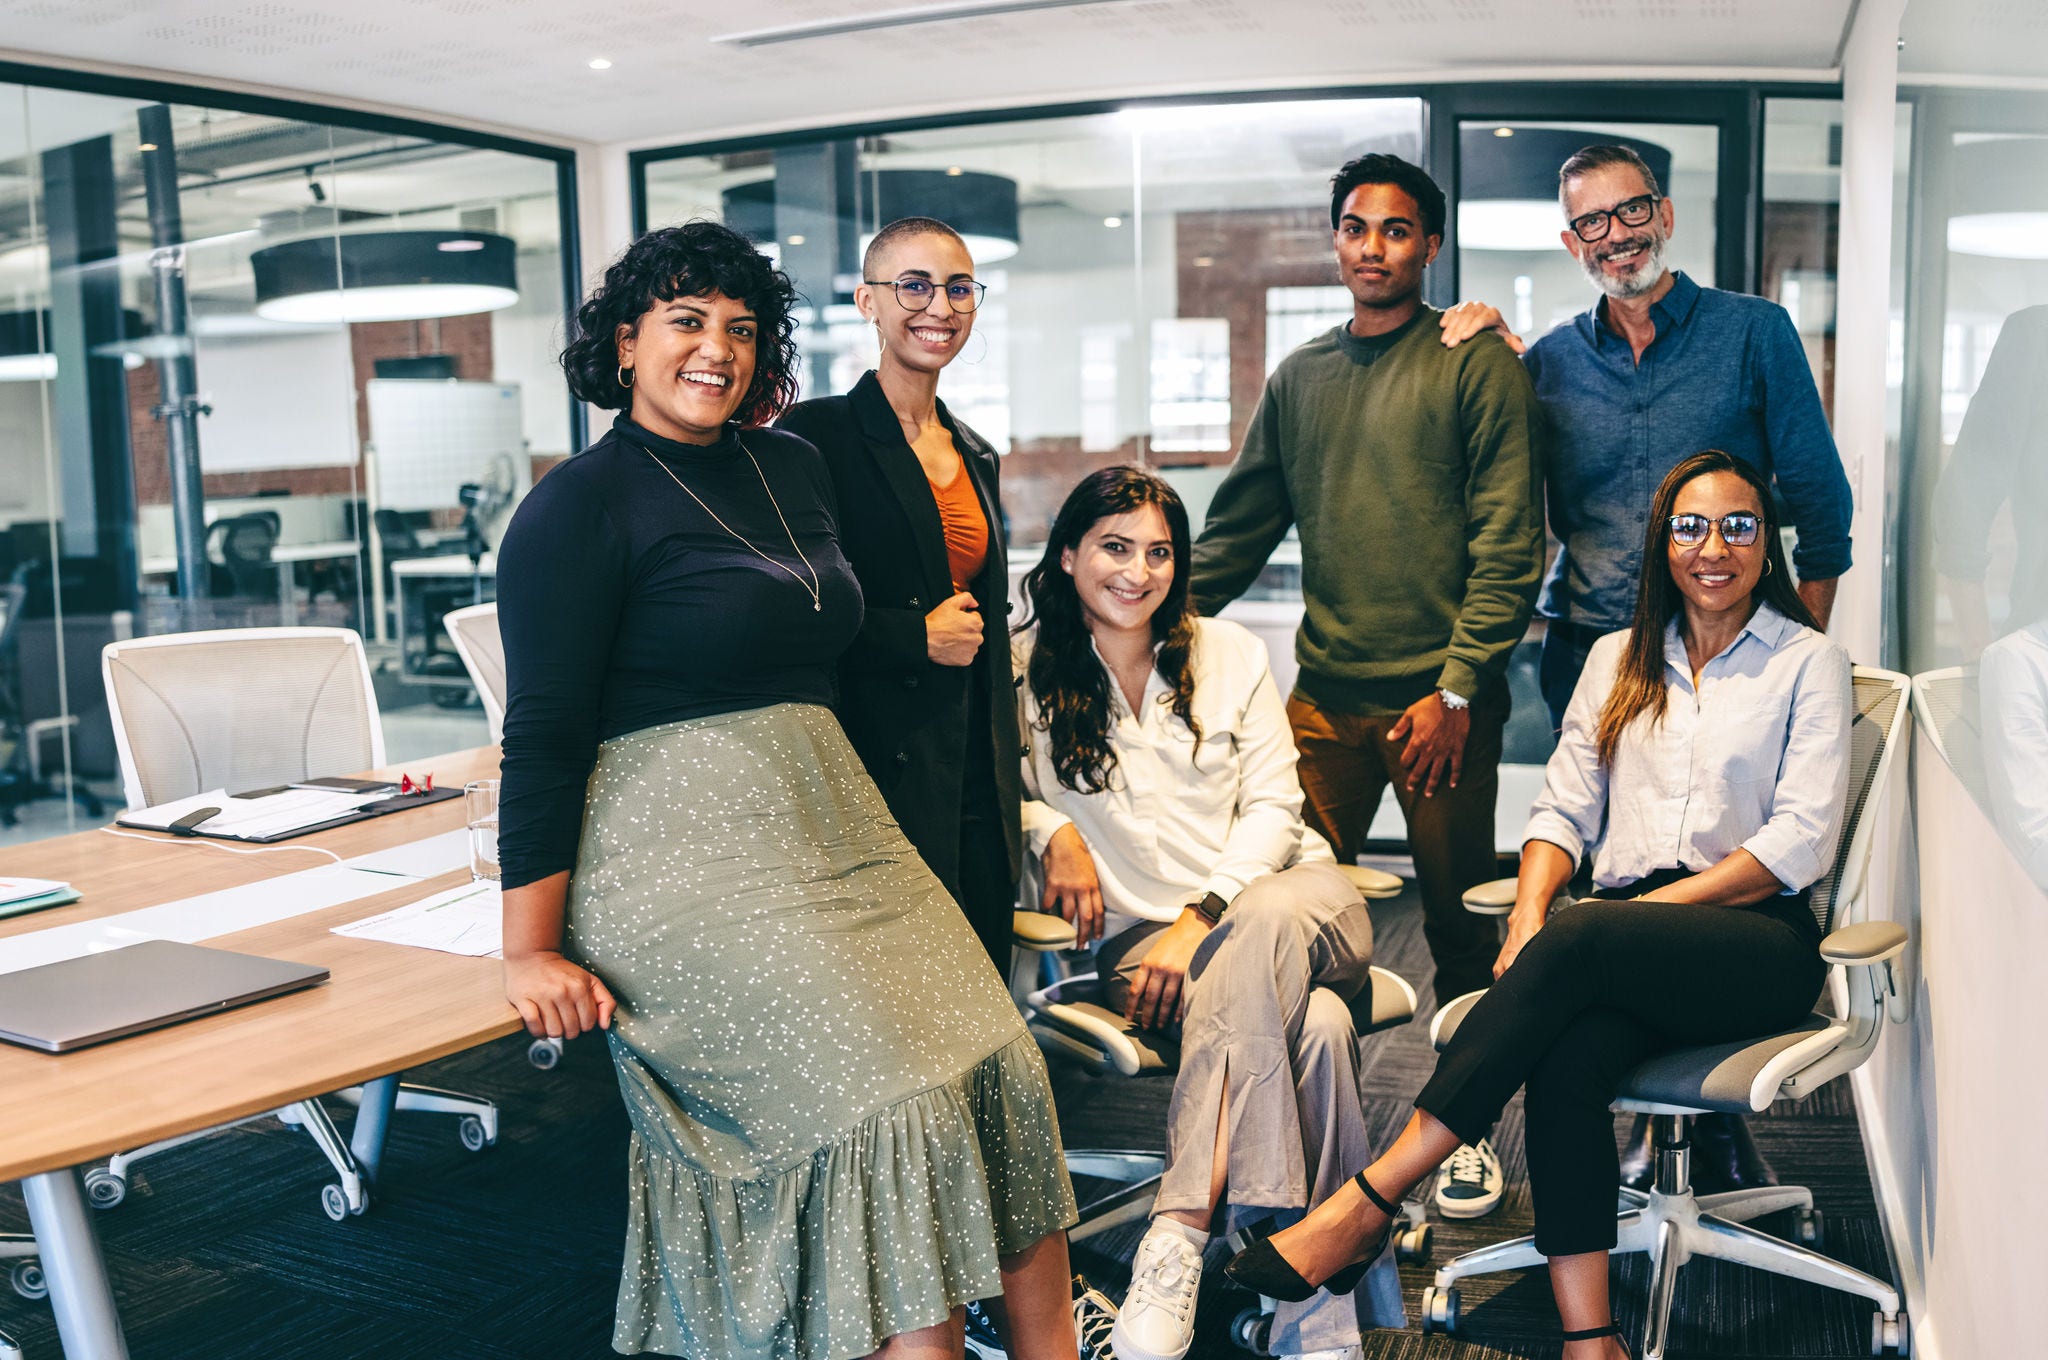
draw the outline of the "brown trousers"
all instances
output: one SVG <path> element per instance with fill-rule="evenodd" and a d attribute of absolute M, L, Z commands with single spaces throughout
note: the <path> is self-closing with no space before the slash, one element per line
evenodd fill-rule
<path fill-rule="evenodd" d="M 1499 764 L 1508 703 L 1500 691 L 1474 702 L 1461 774 L 1455 789 L 1441 781 L 1432 797 L 1408 789 L 1400 757 L 1407 740 L 1392 741 L 1387 734 L 1399 721 L 1399 714 L 1352 714 L 1321 709 L 1297 692 L 1288 700 L 1287 713 L 1300 758 L 1298 773 L 1305 795 L 1306 823 L 1331 843 L 1341 863 L 1355 862 L 1386 787 L 1391 782 L 1404 817 L 1424 907 L 1424 931 L 1435 965 L 1434 990 L 1438 1003 L 1493 984 L 1492 965 L 1501 947 L 1494 919 L 1466 912 L 1461 900 L 1466 889 L 1497 876 L 1494 836 Z"/>

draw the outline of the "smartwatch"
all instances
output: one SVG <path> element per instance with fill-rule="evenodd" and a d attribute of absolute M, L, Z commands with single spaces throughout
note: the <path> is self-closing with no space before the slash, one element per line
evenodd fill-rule
<path fill-rule="evenodd" d="M 1189 910 L 1193 911 L 1212 928 L 1220 924 L 1227 905 L 1216 893 L 1208 892 L 1198 901 L 1187 904 Z"/>

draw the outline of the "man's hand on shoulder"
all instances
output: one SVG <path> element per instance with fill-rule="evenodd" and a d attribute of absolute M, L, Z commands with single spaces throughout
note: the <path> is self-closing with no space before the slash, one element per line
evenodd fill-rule
<path fill-rule="evenodd" d="M 1519 356 L 1526 352 L 1526 345 L 1522 338 L 1508 327 L 1502 314 L 1496 307 L 1482 302 L 1472 301 L 1458 304 L 1444 312 L 1440 318 L 1441 341 L 1445 348 L 1455 348 L 1462 343 L 1489 331 L 1499 334 L 1513 353 Z"/>

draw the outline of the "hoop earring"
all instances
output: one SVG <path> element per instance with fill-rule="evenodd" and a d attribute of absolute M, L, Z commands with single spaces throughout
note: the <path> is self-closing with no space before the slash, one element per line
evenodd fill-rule
<path fill-rule="evenodd" d="M 620 364 L 616 371 L 616 379 L 621 389 L 630 389 L 633 384 L 632 370 Z"/>
<path fill-rule="evenodd" d="M 878 320 L 873 323 L 878 343 L 878 356 L 886 354 L 887 344 L 886 337 L 881 330 Z"/>
<path fill-rule="evenodd" d="M 1767 578 L 1774 570 L 1774 563 L 1767 556 L 1764 574 Z"/>
<path fill-rule="evenodd" d="M 977 333 L 975 338 L 981 341 L 982 345 L 981 353 L 974 359 L 970 360 L 965 360 L 966 363 L 977 365 L 983 361 L 986 357 L 988 347 L 985 335 Z"/>

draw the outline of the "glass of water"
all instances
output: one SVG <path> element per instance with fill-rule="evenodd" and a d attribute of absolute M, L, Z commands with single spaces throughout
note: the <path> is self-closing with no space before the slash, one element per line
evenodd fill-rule
<path fill-rule="evenodd" d="M 467 820 L 472 878 L 477 881 L 498 881 L 500 877 L 498 841 L 500 781 L 493 779 L 467 782 L 463 790 Z"/>

